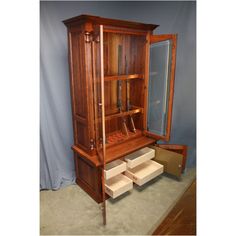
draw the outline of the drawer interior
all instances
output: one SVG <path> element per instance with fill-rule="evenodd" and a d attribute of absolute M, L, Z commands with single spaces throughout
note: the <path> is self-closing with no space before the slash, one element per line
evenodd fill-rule
<path fill-rule="evenodd" d="M 116 160 L 105 165 L 104 172 L 105 178 L 106 180 L 111 178 L 125 171 L 127 168 L 126 162 L 123 161 L 119 159 L 117 160 Z"/>
<path fill-rule="evenodd" d="M 145 147 L 130 154 L 124 157 L 125 161 L 127 161 L 127 166 L 128 168 L 132 168 L 136 167 L 145 162 L 155 157 L 155 150 L 151 148 L 147 147 Z"/>
<path fill-rule="evenodd" d="M 129 178 L 122 174 L 120 174 L 106 181 L 105 188 L 106 193 L 113 198 L 115 198 L 128 191 L 132 189 L 133 187 L 133 181 Z"/>
<path fill-rule="evenodd" d="M 142 185 L 159 175 L 163 173 L 163 165 L 151 160 L 149 160 L 145 162 L 132 169 L 128 169 L 125 173 L 126 177 L 127 176 L 135 182 L 136 184 L 141 185 Z"/>

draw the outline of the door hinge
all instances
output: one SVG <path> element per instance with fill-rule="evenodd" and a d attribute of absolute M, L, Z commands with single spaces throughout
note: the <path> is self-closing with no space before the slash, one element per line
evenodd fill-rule
<path fill-rule="evenodd" d="M 95 146 L 95 142 L 94 139 L 90 139 L 90 150 L 93 150 Z"/>
<path fill-rule="evenodd" d="M 85 34 L 85 41 L 86 43 L 90 43 L 92 40 L 92 36 L 90 32 L 86 31 Z"/>

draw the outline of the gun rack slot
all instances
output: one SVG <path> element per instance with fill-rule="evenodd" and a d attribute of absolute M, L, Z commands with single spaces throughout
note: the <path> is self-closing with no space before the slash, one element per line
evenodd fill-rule
<path fill-rule="evenodd" d="M 106 82 L 107 81 L 122 80 L 126 80 L 137 79 L 144 79 L 144 75 L 142 74 L 131 74 L 127 75 L 108 75 L 104 77 L 104 81 Z"/>
<path fill-rule="evenodd" d="M 106 140 L 106 147 L 109 147 L 118 143 L 121 143 L 127 140 L 128 139 L 130 139 L 138 137 L 142 135 L 142 134 L 141 130 L 136 130 L 136 132 L 135 133 L 129 130 L 128 129 L 128 134 L 126 134 L 120 130 L 113 132 L 107 135 Z"/>
<path fill-rule="evenodd" d="M 110 120 L 116 118 L 127 116 L 132 115 L 139 113 L 143 113 L 143 108 L 134 106 L 132 106 L 131 110 L 127 111 L 118 112 L 118 109 L 111 111 L 108 112 L 108 114 L 113 112 L 116 111 L 116 113 L 115 114 L 107 115 L 105 117 L 106 122 L 108 120 Z"/>

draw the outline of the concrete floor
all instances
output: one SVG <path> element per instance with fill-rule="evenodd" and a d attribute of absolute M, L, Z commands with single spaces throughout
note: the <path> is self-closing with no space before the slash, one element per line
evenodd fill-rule
<path fill-rule="evenodd" d="M 40 230 L 42 235 L 86 235 L 91 234 L 96 235 L 100 234 L 105 235 L 123 234 L 124 235 L 131 234 L 135 235 L 140 234 L 146 235 L 152 233 L 170 211 L 181 196 L 190 185 L 194 179 L 196 175 L 195 169 L 187 169 L 183 175 L 181 181 L 179 181 L 166 175 L 162 175 L 158 177 L 141 187 L 135 185 L 133 190 L 115 199 L 109 199 L 107 202 L 107 225 L 103 227 L 100 206 L 81 189 L 76 185 L 71 185 L 63 188 L 57 191 L 40 191 Z"/>

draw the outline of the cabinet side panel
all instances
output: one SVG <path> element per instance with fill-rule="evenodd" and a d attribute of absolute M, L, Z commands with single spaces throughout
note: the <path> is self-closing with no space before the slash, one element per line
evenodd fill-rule
<path fill-rule="evenodd" d="M 70 32 L 71 48 L 71 52 L 70 50 L 71 55 L 70 60 L 72 73 L 71 74 L 71 80 L 73 83 L 73 88 L 72 86 L 74 97 L 74 101 L 73 99 L 74 104 L 73 119 L 77 121 L 74 121 L 75 125 L 74 132 L 77 134 L 75 140 L 75 144 L 78 145 L 87 151 L 90 147 L 90 141 L 88 127 L 88 108 L 87 104 L 88 100 L 87 91 L 86 71 L 85 52 L 85 46 L 84 35 L 80 32 Z"/>
<path fill-rule="evenodd" d="M 75 102 L 75 115 L 77 115 L 83 118 L 87 117 L 86 96 L 86 84 L 85 65 L 83 56 L 84 42 L 84 38 L 82 34 L 81 33 L 73 32 L 72 34 L 71 32 L 72 52 L 72 63 L 74 82 Z"/>
<path fill-rule="evenodd" d="M 76 166 L 76 171 L 77 169 L 76 176 L 76 183 L 92 197 L 96 202 L 100 203 L 102 200 L 102 195 L 101 188 L 102 190 L 101 183 L 101 170 L 97 167 L 90 165 L 83 157 L 76 154 L 75 153 L 76 162 L 75 160 Z"/>

